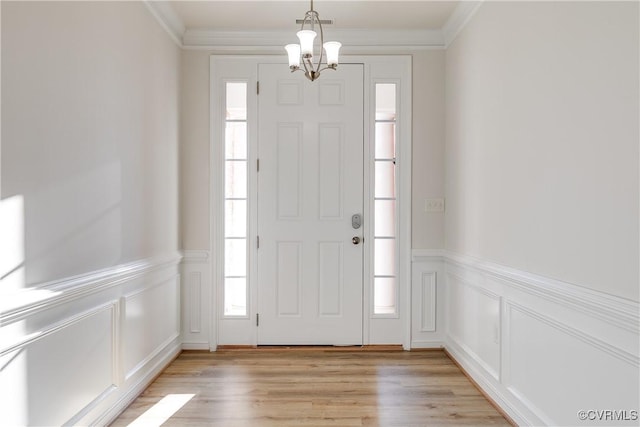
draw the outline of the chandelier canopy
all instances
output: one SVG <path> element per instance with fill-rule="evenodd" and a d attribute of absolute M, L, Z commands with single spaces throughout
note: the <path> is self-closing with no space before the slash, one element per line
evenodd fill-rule
<path fill-rule="evenodd" d="M 323 28 L 318 14 L 313 7 L 313 0 L 310 0 L 311 8 L 306 13 L 302 23 L 300 31 L 296 32 L 301 44 L 289 44 L 285 46 L 289 60 L 289 66 L 292 72 L 299 70 L 304 71 L 306 76 L 309 80 L 314 81 L 320 76 L 320 72 L 327 69 L 335 70 L 338 65 L 339 50 L 342 44 L 336 41 L 324 42 Z M 320 49 L 317 62 L 314 66 L 314 41 L 317 36 L 316 27 L 320 30 Z M 325 68 L 320 68 L 323 64 L 323 47 L 326 54 L 326 59 Z M 303 66 L 304 70 L 300 66 L 301 61 Z"/>

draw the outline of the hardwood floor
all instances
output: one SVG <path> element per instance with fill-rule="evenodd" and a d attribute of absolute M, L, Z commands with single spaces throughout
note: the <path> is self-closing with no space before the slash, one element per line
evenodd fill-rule
<path fill-rule="evenodd" d="M 126 426 L 164 397 L 173 394 L 195 394 L 162 425 L 169 426 L 380 426 L 496 425 L 505 426 L 510 425 L 471 383 L 443 351 L 402 352 L 398 351 L 330 351 L 322 349 L 291 350 L 273 349 L 254 349 L 250 350 L 224 350 L 213 353 L 207 352 L 185 351 L 125 410 L 111 426 Z"/>

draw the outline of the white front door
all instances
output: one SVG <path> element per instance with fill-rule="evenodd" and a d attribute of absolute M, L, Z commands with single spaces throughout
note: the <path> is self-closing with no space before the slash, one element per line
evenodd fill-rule
<path fill-rule="evenodd" d="M 363 266 L 363 243 L 354 244 L 353 237 L 363 240 L 363 227 L 353 229 L 352 216 L 363 212 L 363 66 L 359 64 L 341 64 L 336 71 L 326 70 L 318 80 L 310 82 L 300 73 L 291 74 L 285 64 L 259 64 L 258 183 L 258 308 L 259 320 L 257 344 L 285 345 L 323 344 L 344 345 L 362 344 Z"/>

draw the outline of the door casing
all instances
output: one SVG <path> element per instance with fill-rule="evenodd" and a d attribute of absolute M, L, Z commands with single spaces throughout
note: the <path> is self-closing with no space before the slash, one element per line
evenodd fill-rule
<path fill-rule="evenodd" d="M 212 55 L 210 59 L 210 240 L 212 267 L 209 350 L 215 351 L 218 345 L 240 345 L 255 346 L 257 342 L 257 331 L 255 315 L 257 310 L 257 287 L 254 280 L 257 276 L 256 245 L 257 215 L 253 207 L 257 206 L 257 174 L 256 170 L 257 136 L 258 63 L 280 63 L 286 68 L 286 58 L 282 55 L 247 56 L 243 55 Z M 398 85 L 398 114 L 396 139 L 398 172 L 397 176 L 398 266 L 398 315 L 373 315 L 373 274 L 372 245 L 364 244 L 364 269 L 363 344 L 402 344 L 404 349 L 409 350 L 411 339 L 411 172 L 411 136 L 412 122 L 411 79 L 412 59 L 410 55 L 389 55 L 385 56 L 345 56 L 341 58 L 341 63 L 359 63 L 364 65 L 364 197 L 365 203 L 363 216 L 371 219 L 373 210 L 373 165 L 374 107 L 373 103 L 376 83 L 394 83 Z M 248 183 L 249 189 L 248 236 L 249 242 L 248 263 L 247 316 L 223 317 L 223 302 L 224 232 L 223 228 L 224 168 L 224 83 L 233 81 L 246 81 L 248 86 L 248 144 L 249 154 Z M 364 240 L 373 243 L 373 228 L 365 221 Z M 304 79 L 303 73 L 293 73 L 292 77 Z M 304 84 L 315 84 L 306 80 Z"/>

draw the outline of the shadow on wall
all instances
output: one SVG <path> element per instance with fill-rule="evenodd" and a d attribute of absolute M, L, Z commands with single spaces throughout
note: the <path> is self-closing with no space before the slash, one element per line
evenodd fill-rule
<path fill-rule="evenodd" d="M 5 294 L 27 287 L 37 286 L 49 281 L 64 278 L 116 264 L 121 260 L 122 228 L 121 196 L 122 188 L 121 167 L 119 162 L 113 162 L 66 179 L 49 183 L 29 194 L 13 196 L 2 200 L 2 218 L 0 274 L 1 286 L 0 293 Z"/>
<path fill-rule="evenodd" d="M 6 296 L 15 292 L 24 287 L 25 280 L 24 267 L 24 260 L 25 256 L 24 245 L 24 197 L 21 195 L 16 195 L 0 201 L 0 295 L 4 296 L 1 300 L 6 301 Z"/>

